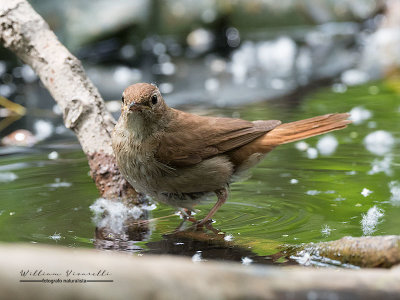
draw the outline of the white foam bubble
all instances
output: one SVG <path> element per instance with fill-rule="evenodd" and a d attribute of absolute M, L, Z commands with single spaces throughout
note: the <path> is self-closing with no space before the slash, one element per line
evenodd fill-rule
<path fill-rule="evenodd" d="M 321 154 L 324 155 L 331 155 L 335 152 L 338 145 L 338 142 L 336 138 L 332 135 L 326 135 L 324 136 L 318 140 L 316 147 Z"/>
<path fill-rule="evenodd" d="M 126 85 L 139 81 L 142 77 L 142 72 L 138 69 L 132 68 L 122 65 L 115 67 L 112 77 L 113 76 L 114 81 L 119 85 Z"/>
<path fill-rule="evenodd" d="M 349 119 L 353 121 L 353 124 L 357 125 L 361 124 L 366 120 L 370 119 L 372 116 L 372 112 L 369 110 L 361 106 L 356 106 L 358 107 L 354 107 L 350 112 L 350 117 Z"/>
<path fill-rule="evenodd" d="M 159 56 L 165 53 L 166 52 L 166 48 L 165 44 L 161 43 L 162 42 L 158 42 L 154 44 L 152 51 L 154 55 Z"/>
<path fill-rule="evenodd" d="M 215 38 L 214 34 L 210 31 L 206 29 L 202 28 L 198 28 L 189 33 L 186 39 L 187 43 L 192 50 L 198 53 L 201 53 L 207 51 L 212 45 L 212 43 Z"/>
<path fill-rule="evenodd" d="M 390 200 L 392 204 L 396 206 L 400 206 L 400 182 L 396 181 L 391 181 L 389 184 L 389 188 L 391 193 L 391 197 Z"/>
<path fill-rule="evenodd" d="M 159 85 L 159 90 L 162 91 L 160 92 L 164 94 L 168 94 L 172 92 L 173 92 L 174 88 L 174 85 L 172 83 L 164 82 Z"/>
<path fill-rule="evenodd" d="M 210 92 L 215 92 L 219 89 L 220 85 L 219 80 L 215 78 L 209 78 L 205 80 L 204 85 L 206 90 Z"/>
<path fill-rule="evenodd" d="M 369 196 L 372 192 L 372 191 L 366 188 L 363 188 L 362 192 L 360 193 L 365 197 Z"/>
<path fill-rule="evenodd" d="M 364 144 L 367 150 L 374 154 L 379 155 L 384 155 L 391 151 L 395 143 L 395 141 L 391 133 L 388 132 L 383 130 L 379 130 L 371 133 L 367 135 L 364 139 Z"/>
<path fill-rule="evenodd" d="M 54 240 L 57 241 L 61 239 L 62 237 L 60 233 L 54 233 L 53 235 L 49 236 L 49 238 Z"/>
<path fill-rule="evenodd" d="M 297 261 L 300 265 L 309 266 L 311 263 L 312 258 L 310 253 L 305 251 L 301 251 L 298 255 L 300 256 L 293 256 L 293 258 L 297 260 Z"/>
<path fill-rule="evenodd" d="M 345 84 L 349 86 L 352 86 L 362 84 L 368 81 L 370 79 L 369 78 L 368 74 L 363 71 L 356 69 L 351 69 L 343 72 L 341 76 L 341 81 Z"/>
<path fill-rule="evenodd" d="M 119 112 L 121 109 L 121 100 L 114 100 L 110 101 L 105 101 L 105 103 L 106 109 L 110 112 L 114 113 L 115 112 Z"/>
<path fill-rule="evenodd" d="M 176 69 L 175 64 L 174 64 L 170 62 L 166 62 L 159 65 L 159 70 L 161 74 L 166 75 L 173 75 L 176 71 Z"/>
<path fill-rule="evenodd" d="M 262 68 L 269 72 L 273 71 L 276 76 L 281 77 L 289 76 L 291 73 L 294 66 L 296 51 L 297 53 L 297 47 L 295 42 L 291 38 L 287 37 L 281 37 L 277 39 L 272 41 L 264 41 L 257 44 L 257 58 L 259 63 Z"/>
<path fill-rule="evenodd" d="M 243 257 L 241 260 L 242 264 L 245 265 L 250 265 L 253 261 L 251 258 L 247 257 Z"/>
<path fill-rule="evenodd" d="M 36 74 L 32 68 L 28 65 L 23 65 L 21 69 L 21 75 L 25 82 L 29 83 L 33 82 L 38 78 Z"/>
<path fill-rule="evenodd" d="M 10 97 L 13 92 L 12 85 L 10 84 L 1 84 L 0 87 L 0 95 L 7 98 Z"/>
<path fill-rule="evenodd" d="M 210 62 L 210 68 L 212 72 L 217 73 L 221 73 L 225 71 L 226 71 L 227 65 L 226 61 L 224 59 L 220 58 L 212 58 Z"/>
<path fill-rule="evenodd" d="M 48 159 L 53 160 L 55 160 L 59 158 L 59 156 L 58 152 L 54 151 L 50 152 L 48 155 Z"/>
<path fill-rule="evenodd" d="M 120 202 L 113 201 L 102 198 L 98 198 L 90 207 L 90 208 L 94 214 L 93 220 L 98 227 L 105 227 L 109 228 L 112 232 L 117 233 L 123 233 L 124 224 L 127 219 L 131 217 L 134 219 L 139 219 L 143 212 L 139 207 L 135 206 L 132 208 L 128 207 Z"/>
<path fill-rule="evenodd" d="M 202 259 L 202 256 L 201 251 L 197 251 L 192 257 L 192 261 L 195 263 L 201 262 L 205 260 Z"/>
<path fill-rule="evenodd" d="M 270 84 L 273 89 L 280 90 L 285 89 L 286 84 L 285 81 L 279 78 L 273 78 L 272 80 L 271 78 Z"/>
<path fill-rule="evenodd" d="M 53 132 L 54 128 L 54 127 L 51 122 L 50 122 L 43 120 L 37 120 L 34 124 L 34 126 L 35 136 L 38 141 L 41 141 L 51 136 Z"/>
<path fill-rule="evenodd" d="M 309 147 L 308 143 L 307 143 L 304 141 L 299 141 L 301 142 L 297 142 L 295 145 L 296 149 L 300 151 L 306 151 Z"/>
<path fill-rule="evenodd" d="M 299 181 L 296 179 L 291 179 L 290 182 L 292 184 L 297 184 Z"/>
<path fill-rule="evenodd" d="M 234 27 L 230 27 L 226 29 L 225 33 L 227 40 L 227 44 L 231 47 L 238 47 L 240 43 L 240 33 L 238 29 Z"/>
<path fill-rule="evenodd" d="M 308 195 L 311 195 L 312 196 L 320 194 L 321 192 L 317 190 L 309 190 L 305 193 Z"/>
<path fill-rule="evenodd" d="M 384 212 L 376 206 L 374 206 L 368 210 L 367 214 L 363 214 L 362 217 L 361 223 L 362 229 L 364 235 L 369 235 L 375 232 L 376 231 L 376 227 L 379 222 L 380 219 L 384 216 Z"/>
<path fill-rule="evenodd" d="M 313 66 L 312 55 L 310 48 L 306 47 L 303 47 L 299 49 L 297 57 L 295 64 L 298 72 L 305 75 L 307 80 L 305 83 L 307 83 L 308 79 L 308 77 L 312 71 Z"/>
<path fill-rule="evenodd" d="M 224 240 L 228 242 L 233 241 L 234 237 L 230 234 L 229 234 L 225 236 L 224 239 Z"/>
<path fill-rule="evenodd" d="M 15 173 L 11 172 L 1 172 L 0 175 L 0 183 L 4 183 L 11 182 L 17 179 L 18 177 Z"/>
<path fill-rule="evenodd" d="M 127 44 L 122 47 L 121 46 L 120 52 L 121 56 L 126 59 L 129 59 L 135 56 L 136 52 L 136 51 L 133 45 Z"/>
<path fill-rule="evenodd" d="M 307 149 L 307 157 L 310 159 L 316 159 L 318 156 L 318 152 L 316 148 L 311 148 L 313 147 Z"/>
<path fill-rule="evenodd" d="M 328 236 L 330 235 L 332 230 L 329 226 L 325 224 L 322 228 L 321 231 L 321 232 L 324 236 Z"/>
<path fill-rule="evenodd" d="M 210 23 L 214 21 L 217 17 L 218 14 L 216 10 L 212 7 L 213 8 L 209 8 L 203 11 L 201 15 L 201 19 L 206 23 Z"/>
<path fill-rule="evenodd" d="M 49 184 L 45 185 L 51 188 L 53 188 L 68 187 L 72 186 L 72 183 L 66 182 L 64 180 L 64 182 L 59 179 L 61 178 L 56 178 L 54 183 Z"/>
<path fill-rule="evenodd" d="M 63 112 L 61 108 L 58 104 L 55 104 L 52 109 L 53 113 L 55 113 L 55 114 L 60 116 L 61 114 L 62 116 Z"/>
<path fill-rule="evenodd" d="M 243 83 L 247 79 L 247 75 L 250 69 L 254 68 L 257 64 L 256 57 L 256 50 L 253 42 L 246 41 L 236 50 L 232 54 L 232 61 L 230 65 L 230 72 L 232 73 L 233 77 L 235 83 Z"/>
<path fill-rule="evenodd" d="M 332 85 L 332 91 L 336 93 L 345 93 L 347 90 L 347 86 L 345 84 L 341 83 L 336 83 Z"/>
<path fill-rule="evenodd" d="M 393 159 L 391 154 L 387 154 L 382 160 L 376 159 L 371 163 L 372 167 L 368 174 L 371 175 L 382 172 L 384 172 L 386 175 L 391 176 L 393 172 L 391 168 L 392 162 Z"/>

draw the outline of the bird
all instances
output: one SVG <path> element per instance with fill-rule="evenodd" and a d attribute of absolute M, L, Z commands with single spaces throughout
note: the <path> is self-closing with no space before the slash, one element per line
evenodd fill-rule
<path fill-rule="evenodd" d="M 284 124 L 278 120 L 265 120 L 249 121 L 236 118 L 201 116 L 182 111 L 169 107 L 155 84 L 143 83 L 136 83 L 123 90 L 121 114 L 112 134 L 112 147 L 121 173 L 134 189 L 149 196 L 157 202 L 161 202 L 190 213 L 201 200 L 215 193 L 218 201 L 201 221 L 197 221 L 197 225 L 201 226 L 209 222 L 217 211 L 226 202 L 230 184 L 260 162 L 267 154 L 277 146 L 345 128 L 350 122 L 348 113 L 333 113 Z"/>

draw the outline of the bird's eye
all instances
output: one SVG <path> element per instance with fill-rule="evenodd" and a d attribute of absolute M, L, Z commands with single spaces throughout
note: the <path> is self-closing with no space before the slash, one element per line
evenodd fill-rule
<path fill-rule="evenodd" d="M 158 99 L 157 95 L 153 95 L 151 98 L 151 101 L 154 106 L 158 101 Z"/>
<path fill-rule="evenodd" d="M 124 103 L 124 96 L 122 96 L 121 101 L 122 99 L 122 103 Z"/>

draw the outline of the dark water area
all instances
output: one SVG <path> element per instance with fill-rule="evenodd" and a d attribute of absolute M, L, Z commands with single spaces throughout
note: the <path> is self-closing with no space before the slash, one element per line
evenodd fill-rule
<path fill-rule="evenodd" d="M 148 206 L 150 222 L 148 231 L 143 240 L 127 241 L 125 250 L 142 255 L 156 253 L 192 256 L 193 261 L 220 259 L 259 263 L 273 262 L 283 264 L 293 263 L 281 254 L 282 246 L 333 240 L 348 236 L 400 234 L 400 157 L 399 150 L 400 127 L 398 123 L 400 115 L 400 93 L 396 82 L 379 82 L 349 88 L 340 92 L 329 87 L 322 88 L 308 95 L 296 105 L 289 105 L 288 101 L 273 101 L 221 109 L 209 108 L 201 113 L 254 120 L 261 119 L 282 119 L 285 123 L 326 113 L 351 111 L 354 123 L 346 129 L 296 143 L 280 146 L 269 154 L 264 161 L 251 171 L 251 178 L 232 184 L 230 198 L 214 217 L 213 227 L 221 233 L 209 231 L 194 236 L 190 234 L 170 235 L 181 221 L 174 208 L 161 204 Z M 0 158 L 0 242 L 19 242 L 91 248 L 95 247 L 96 226 L 102 220 L 93 216 L 103 213 L 98 209 L 98 192 L 89 175 L 89 169 L 86 158 L 74 138 L 41 144 L 23 151 L 3 148 Z M 215 202 L 214 198 L 198 206 L 197 219 L 203 217 Z M 126 214 L 123 207 L 117 205 L 112 208 L 117 217 L 123 219 Z M 108 242 L 107 249 L 113 249 L 112 242 Z"/>

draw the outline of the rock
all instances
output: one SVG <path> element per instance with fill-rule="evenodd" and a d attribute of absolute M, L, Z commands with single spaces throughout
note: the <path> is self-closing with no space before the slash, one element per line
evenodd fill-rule
<path fill-rule="evenodd" d="M 36 138 L 30 131 L 22 129 L 19 129 L 2 138 L 0 143 L 4 146 L 19 146 L 28 147 L 32 146 L 37 143 L 37 139 Z"/>

